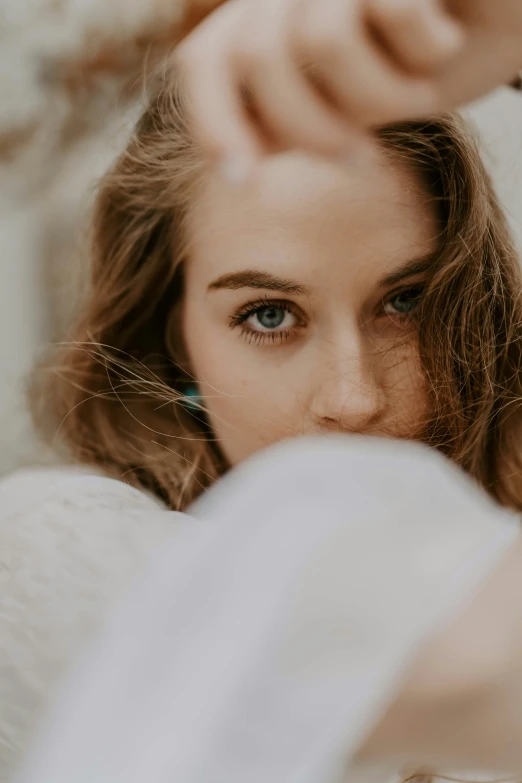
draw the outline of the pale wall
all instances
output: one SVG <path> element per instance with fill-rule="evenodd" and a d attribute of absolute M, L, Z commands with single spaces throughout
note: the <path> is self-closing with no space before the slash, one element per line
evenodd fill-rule
<path fill-rule="evenodd" d="M 467 113 L 476 121 L 480 132 L 485 159 L 492 171 L 497 188 L 520 247 L 522 248 L 522 94 L 504 88 L 491 97 L 473 106 Z"/>

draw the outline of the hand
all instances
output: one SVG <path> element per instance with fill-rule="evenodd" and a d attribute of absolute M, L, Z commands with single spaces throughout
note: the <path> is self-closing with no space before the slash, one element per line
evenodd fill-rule
<path fill-rule="evenodd" d="M 458 53 L 465 41 L 461 26 L 446 12 L 440 0 L 229 0 L 182 42 L 177 55 L 184 73 L 195 131 L 205 153 L 222 164 L 231 179 L 246 179 L 259 157 L 269 150 L 295 149 L 346 159 L 365 136 L 366 129 L 387 123 L 426 115 L 442 109 L 436 81 L 439 70 Z"/>

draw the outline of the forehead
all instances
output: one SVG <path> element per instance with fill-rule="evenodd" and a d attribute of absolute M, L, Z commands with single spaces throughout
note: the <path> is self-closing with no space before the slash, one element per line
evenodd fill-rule
<path fill-rule="evenodd" d="M 353 165 L 346 163 L 334 164 L 294 154 L 274 156 L 263 161 L 256 180 L 242 187 L 231 186 L 217 177 L 212 177 L 194 210 L 189 225 L 194 263 L 199 268 L 204 265 L 210 275 L 247 267 L 259 268 L 276 273 L 282 271 L 297 278 L 342 266 L 344 275 L 371 264 L 375 274 L 384 274 L 410 259 L 433 252 L 436 227 L 428 196 L 408 168 L 391 162 L 384 152 L 377 150 L 372 158 Z"/>

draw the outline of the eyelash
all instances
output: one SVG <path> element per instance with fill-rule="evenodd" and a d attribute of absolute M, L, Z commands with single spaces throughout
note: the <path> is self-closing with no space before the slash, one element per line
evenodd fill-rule
<path fill-rule="evenodd" d="M 268 342 L 274 344 L 284 344 L 305 322 L 302 314 L 297 307 L 287 300 L 270 299 L 266 296 L 250 302 L 249 302 L 230 318 L 230 328 L 242 327 L 241 332 L 241 336 L 245 338 L 249 344 L 259 345 Z M 291 329 L 285 329 L 269 331 L 258 331 L 250 329 L 246 323 L 251 316 L 267 308 L 276 308 L 292 314 L 296 319 L 297 325 Z"/>
<path fill-rule="evenodd" d="M 241 327 L 241 336 L 245 338 L 249 344 L 261 345 L 268 342 L 272 344 L 284 344 L 305 322 L 301 312 L 295 305 L 287 300 L 271 299 L 265 296 L 247 303 L 230 318 L 230 329 Z M 291 314 L 296 318 L 297 326 L 291 329 L 285 329 L 269 331 L 258 331 L 249 328 L 246 323 L 251 316 L 266 308 L 275 308 L 283 310 Z M 387 305 L 402 294 L 410 292 L 418 292 L 416 298 L 421 299 L 426 285 L 418 283 L 394 291 L 381 301 L 377 314 L 380 317 L 385 316 L 392 317 L 385 309 Z M 402 314 L 398 312 L 392 316 L 396 318 L 411 319 L 416 309 L 411 313 Z"/>
<path fill-rule="evenodd" d="M 391 314 L 386 312 L 385 307 L 402 294 L 406 294 L 410 292 L 415 292 L 417 295 L 411 298 L 421 300 L 426 287 L 426 283 L 416 283 L 399 289 L 397 289 L 390 293 L 387 297 L 382 300 L 378 311 L 378 315 L 391 317 Z M 411 313 L 402 313 L 398 312 L 394 314 L 395 318 L 413 319 L 418 305 L 416 305 Z"/>

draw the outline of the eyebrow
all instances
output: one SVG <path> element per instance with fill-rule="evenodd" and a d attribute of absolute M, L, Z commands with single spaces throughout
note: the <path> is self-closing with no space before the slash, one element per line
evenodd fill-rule
<path fill-rule="evenodd" d="M 217 290 L 222 289 L 237 290 L 243 288 L 250 288 L 271 290 L 291 295 L 310 295 L 310 290 L 306 287 L 290 280 L 279 277 L 278 276 L 256 270 L 244 270 L 242 271 L 223 275 L 209 285 L 209 290 Z"/>
<path fill-rule="evenodd" d="M 379 287 L 384 288 L 390 287 L 396 285 L 413 276 L 425 273 L 432 267 L 436 258 L 436 253 L 431 253 L 422 257 L 410 261 L 379 281 Z"/>
<path fill-rule="evenodd" d="M 248 288 L 270 290 L 289 295 L 297 295 L 310 296 L 310 289 L 293 281 L 268 273 L 257 270 L 244 270 L 237 272 L 222 275 L 208 286 L 208 290 L 238 290 L 242 288 Z M 378 286 L 384 288 L 393 286 L 413 276 L 425 273 L 432 266 L 436 254 L 430 254 L 410 261 L 379 281 Z"/>

